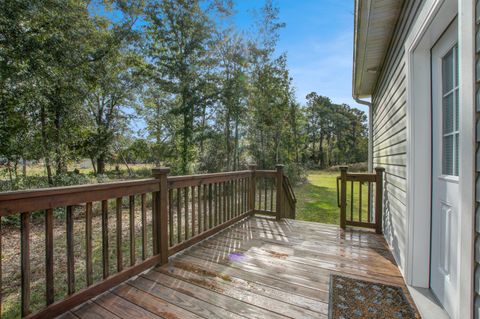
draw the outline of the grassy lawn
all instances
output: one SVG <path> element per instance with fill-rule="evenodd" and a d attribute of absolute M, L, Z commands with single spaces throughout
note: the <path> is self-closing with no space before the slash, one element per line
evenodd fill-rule
<path fill-rule="evenodd" d="M 331 224 L 339 224 L 340 218 L 340 210 L 337 204 L 337 200 L 336 177 L 339 176 L 339 172 L 313 171 L 308 172 L 307 182 L 294 188 L 295 194 L 297 198 L 297 206 L 296 219 Z M 350 205 L 351 187 L 349 182 L 347 185 L 347 219 L 351 219 L 351 215 L 353 215 L 353 220 L 358 220 L 359 216 L 359 184 L 354 182 L 354 190 L 353 199 L 354 206 L 352 211 Z M 362 191 L 362 221 L 367 221 L 367 217 L 368 196 L 366 184 L 364 184 Z"/>
<path fill-rule="evenodd" d="M 307 182 L 294 188 L 295 194 L 297 198 L 297 206 L 296 219 L 310 221 L 333 224 L 339 224 L 340 217 L 337 202 L 336 177 L 340 174 L 336 172 L 314 171 L 309 171 L 308 174 Z"/>

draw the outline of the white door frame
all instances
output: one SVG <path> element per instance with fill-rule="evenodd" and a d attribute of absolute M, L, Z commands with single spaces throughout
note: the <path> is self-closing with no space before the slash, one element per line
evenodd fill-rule
<path fill-rule="evenodd" d="M 459 49 L 460 93 L 460 134 L 462 142 L 459 152 L 459 159 L 461 163 L 459 175 L 459 241 L 458 252 L 459 287 L 458 306 L 459 312 L 456 317 L 463 318 L 471 318 L 473 314 L 474 213 L 475 161 L 475 109 L 474 105 L 475 97 L 474 85 L 475 81 L 474 45 L 475 37 L 475 0 L 468 0 L 426 0 L 405 42 L 405 52 L 407 80 L 407 199 L 406 244 L 407 254 L 404 274 L 408 285 L 418 287 L 429 288 L 430 268 L 431 190 L 431 83 L 430 50 L 450 23 L 457 15 L 459 35 L 458 42 Z"/>

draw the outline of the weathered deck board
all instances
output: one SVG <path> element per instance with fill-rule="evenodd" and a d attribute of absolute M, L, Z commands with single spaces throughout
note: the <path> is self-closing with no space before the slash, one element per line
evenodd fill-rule
<path fill-rule="evenodd" d="M 277 221 L 268 218 L 254 217 L 240 222 L 221 233 L 173 257 L 169 265 L 153 269 L 119 286 L 64 315 L 64 318 L 272 318 L 326 318 L 328 313 L 329 274 L 341 274 L 405 287 L 403 279 L 382 236 L 369 231 L 359 230 L 342 231 L 336 226 L 291 220 Z"/>

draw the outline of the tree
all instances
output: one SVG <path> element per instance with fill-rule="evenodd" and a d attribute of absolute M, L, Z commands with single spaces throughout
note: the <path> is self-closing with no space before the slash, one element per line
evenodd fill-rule
<path fill-rule="evenodd" d="M 124 110 L 132 107 L 136 100 L 141 87 L 143 78 L 142 74 L 143 62 L 140 56 L 124 47 L 120 47 L 111 50 L 102 60 L 90 65 L 89 76 L 89 80 L 85 102 L 86 109 L 90 119 L 89 124 L 90 131 L 88 135 L 86 151 L 90 158 L 96 159 L 96 170 L 98 174 L 103 174 L 105 170 L 105 162 L 112 150 L 113 140 L 127 128 L 129 116 Z M 108 38 L 112 36 L 108 28 L 105 28 L 103 37 Z"/>
<path fill-rule="evenodd" d="M 232 28 L 228 28 L 218 35 L 219 39 L 217 45 L 220 64 L 220 70 L 219 74 L 220 82 L 219 112 L 218 121 L 224 133 L 224 138 L 226 165 L 226 170 L 235 170 L 239 168 L 240 152 L 240 130 L 243 123 L 242 118 L 246 113 L 246 104 L 248 79 L 247 78 L 247 49 L 243 39 L 240 35 L 235 33 Z"/>
<path fill-rule="evenodd" d="M 313 92 L 307 95 L 307 107 L 305 111 L 307 120 L 307 137 L 305 151 L 307 151 L 310 159 L 317 167 L 321 168 L 342 163 L 349 163 L 366 161 L 367 155 L 367 144 L 368 134 L 366 122 L 367 118 L 364 112 L 344 104 L 334 104 L 328 97 L 320 96 L 317 93 Z"/>
<path fill-rule="evenodd" d="M 89 52 L 84 44 L 84 40 L 93 29 L 88 12 L 88 5 L 82 1 L 21 1 L 14 0 L 5 3 L 1 11 L 1 24 L 5 35 L 2 39 L 1 59 L 5 72 L 2 76 L 1 91 L 7 93 L 1 104 L 17 105 L 13 107 L 4 107 L 8 111 L 25 113 L 24 122 L 27 128 L 20 133 L 29 137 L 30 141 L 40 141 L 29 145 L 34 145 L 35 151 L 28 154 L 17 154 L 24 158 L 40 156 L 44 158 L 49 182 L 52 183 L 52 159 L 55 163 L 57 175 L 66 171 L 66 162 L 76 156 L 73 146 L 79 138 L 77 128 L 82 121 L 79 117 L 82 113 L 78 111 L 82 103 L 82 69 L 89 56 Z"/>
<path fill-rule="evenodd" d="M 198 119 L 204 111 L 209 99 L 216 93 L 209 90 L 212 79 L 212 68 L 216 65 L 211 53 L 214 46 L 212 35 L 214 31 L 214 25 L 202 8 L 198 0 L 184 0 L 180 1 L 166 0 L 165 1 L 152 3 L 147 10 L 147 17 L 148 23 L 146 27 L 148 54 L 152 62 L 152 73 L 156 85 L 169 95 L 174 102 L 170 111 L 171 117 L 181 117 L 181 125 L 177 133 L 178 138 L 175 142 L 179 147 L 179 173 L 185 174 L 191 171 L 196 151 L 194 144 L 194 135 Z"/>

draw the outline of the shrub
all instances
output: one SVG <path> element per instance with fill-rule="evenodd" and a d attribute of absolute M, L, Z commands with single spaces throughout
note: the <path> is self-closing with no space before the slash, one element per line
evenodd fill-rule
<path fill-rule="evenodd" d="M 368 171 L 368 166 L 367 162 L 362 162 L 358 163 L 353 163 L 349 164 L 339 165 L 332 166 L 327 169 L 327 171 L 334 172 L 338 172 L 341 165 L 342 166 L 348 166 L 348 170 L 352 172 L 364 172 Z"/>
<path fill-rule="evenodd" d="M 292 185 L 292 186 L 305 181 L 307 175 L 306 170 L 302 165 L 294 163 L 293 163 L 286 165 L 284 168 L 284 174 L 289 178 Z"/>

